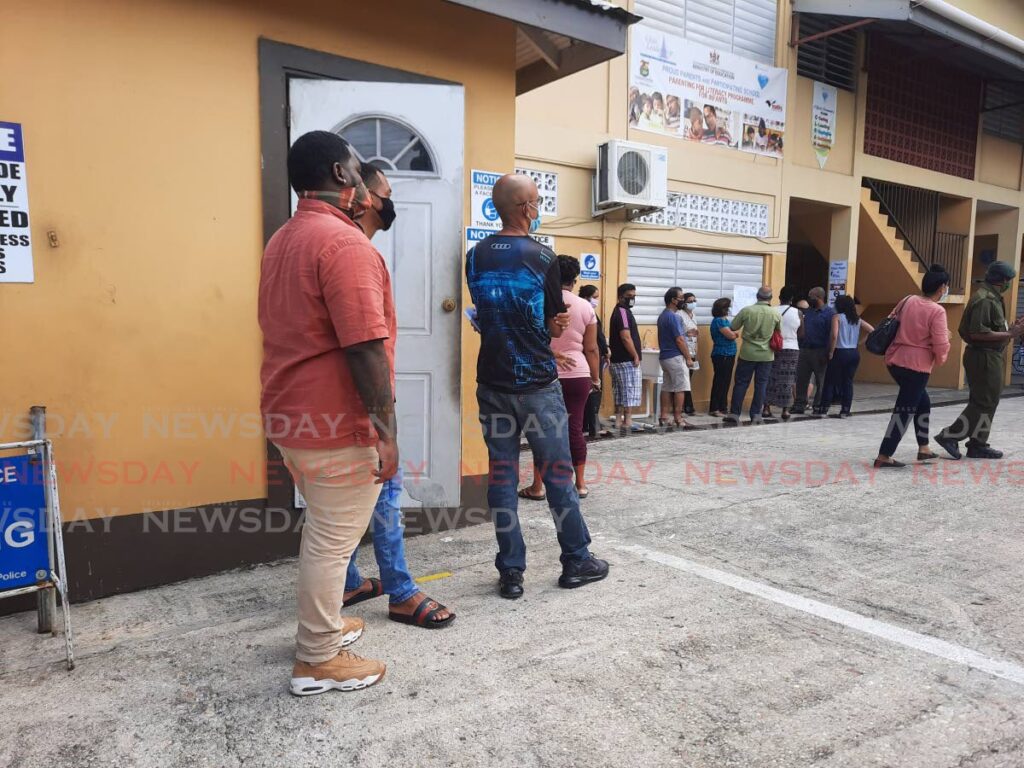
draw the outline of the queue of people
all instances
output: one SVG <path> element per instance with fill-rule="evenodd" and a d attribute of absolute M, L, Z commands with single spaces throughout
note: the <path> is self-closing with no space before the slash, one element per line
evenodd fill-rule
<path fill-rule="evenodd" d="M 266 423 L 286 424 L 272 439 L 307 503 L 299 553 L 296 650 L 289 689 L 298 696 L 366 688 L 383 679 L 387 665 L 346 650 L 365 632 L 363 620 L 342 614 L 340 609 L 387 594 L 389 619 L 426 630 L 451 626 L 456 613 L 421 592 L 406 566 L 400 504 L 402 490 L 395 410 L 395 349 L 397 324 L 391 274 L 370 238 L 393 225 L 397 215 L 385 173 L 371 164 L 362 164 L 348 143 L 333 132 L 317 131 L 300 136 L 288 153 L 289 182 L 299 199 L 295 215 L 272 236 L 263 255 L 259 292 L 259 320 L 263 335 L 260 408 Z M 581 270 L 577 258 L 557 255 L 529 235 L 539 222 L 541 200 L 529 176 L 509 174 L 496 182 L 492 197 L 503 227 L 466 253 L 465 272 L 480 337 L 476 401 L 489 463 L 487 501 L 495 525 L 497 593 L 508 600 L 525 595 L 526 548 L 517 511 L 520 498 L 548 502 L 562 561 L 558 585 L 569 590 L 606 579 L 610 565 L 590 552 L 591 537 L 579 503 L 586 498 L 587 435 L 599 435 L 598 411 L 605 369 L 610 370 L 617 425 L 622 435 L 645 429 L 631 419 L 642 398 L 641 337 L 633 311 L 637 287 L 620 284 L 606 335 L 596 311 L 600 292 L 592 285 L 573 292 Z M 713 304 L 711 414 L 737 424 L 751 383 L 750 422 L 758 424 L 778 406 L 784 419 L 807 408 L 810 380 L 816 381 L 812 409 L 820 417 L 838 400 L 841 417 L 850 415 L 861 337 L 875 330 L 859 316 L 854 298 L 842 296 L 829 308 L 822 288 L 814 288 L 803 303 L 786 287 L 774 306 L 772 288 L 763 285 L 753 303 L 731 316 L 731 300 L 724 296 Z M 928 447 L 928 376 L 949 354 L 950 336 L 940 301 L 948 291 L 950 275 L 935 267 L 922 279 L 921 294 L 900 302 L 886 327 L 897 329 L 884 354 L 900 395 L 874 465 L 891 469 L 906 466 L 893 457 L 912 421 L 921 462 L 936 458 Z M 1010 265 L 996 261 L 965 309 L 958 331 L 965 343 L 970 402 L 960 417 L 934 439 L 953 458 L 960 458 L 960 442 L 971 458 L 999 458 L 987 441 L 1001 390 L 1005 346 L 1024 335 L 1024 318 L 1009 326 L 1003 296 L 1016 274 Z M 695 295 L 673 286 L 664 293 L 665 308 L 658 320 L 659 361 L 664 375 L 662 426 L 686 428 L 693 412 L 692 383 L 699 366 Z M 381 578 L 363 578 L 355 562 L 357 545 L 369 528 Z M 518 489 L 522 438 L 529 443 L 535 470 L 531 486 Z"/>

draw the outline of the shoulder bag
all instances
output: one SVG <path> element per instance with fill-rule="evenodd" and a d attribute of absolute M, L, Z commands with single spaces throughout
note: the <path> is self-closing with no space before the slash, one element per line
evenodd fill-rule
<path fill-rule="evenodd" d="M 881 322 L 867 337 L 865 341 L 865 348 L 870 352 L 877 355 L 884 355 L 896 336 L 900 326 L 899 315 L 906 301 L 911 297 L 907 296 L 901 301 L 890 315 Z"/>

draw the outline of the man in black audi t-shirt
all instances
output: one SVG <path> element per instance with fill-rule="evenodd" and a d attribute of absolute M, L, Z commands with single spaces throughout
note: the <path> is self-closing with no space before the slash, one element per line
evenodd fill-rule
<path fill-rule="evenodd" d="M 568 316 L 562 300 L 560 275 L 555 254 L 528 235 L 539 224 L 541 203 L 535 183 L 526 175 L 505 175 L 494 186 L 493 199 L 504 228 L 481 242 L 467 253 L 466 274 L 481 337 L 477 374 L 480 419 L 489 455 L 488 503 L 494 520 L 499 550 L 495 563 L 500 575 L 499 594 L 510 599 L 522 597 L 526 550 L 517 513 L 520 439 L 524 435 L 530 444 L 535 465 L 541 472 L 562 552 L 559 585 L 568 589 L 605 578 L 609 564 L 589 554 L 590 535 L 580 512 L 568 442 L 568 420 L 550 342 L 568 326 Z"/>

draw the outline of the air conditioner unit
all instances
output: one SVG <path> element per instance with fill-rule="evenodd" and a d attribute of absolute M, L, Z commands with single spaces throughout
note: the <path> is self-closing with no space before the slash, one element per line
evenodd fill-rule
<path fill-rule="evenodd" d="M 668 166 L 667 148 L 620 140 L 612 140 L 598 146 L 598 153 L 595 183 L 595 209 L 598 213 L 611 209 L 626 208 L 628 212 L 645 213 L 666 207 L 668 194 L 667 186 Z"/>

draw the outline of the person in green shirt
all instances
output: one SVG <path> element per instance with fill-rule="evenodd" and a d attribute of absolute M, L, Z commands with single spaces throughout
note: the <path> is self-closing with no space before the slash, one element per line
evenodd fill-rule
<path fill-rule="evenodd" d="M 741 332 L 742 342 L 738 356 L 730 413 L 723 418 L 726 424 L 738 424 L 743 403 L 750 381 L 754 379 L 754 393 L 750 408 L 751 424 L 763 423 L 762 411 L 775 354 L 768 343 L 775 331 L 781 329 L 780 315 L 769 305 L 773 295 L 771 287 L 763 286 L 757 291 L 757 303 L 743 308 L 732 321 L 731 330 Z"/>
<path fill-rule="evenodd" d="M 988 459 L 1001 459 L 1003 453 L 990 447 L 988 441 L 993 419 L 1003 387 L 1005 372 L 1005 350 L 1009 342 L 1024 336 L 1024 317 L 1011 326 L 1007 321 L 1003 295 L 1009 290 L 1016 275 L 1015 269 L 1007 262 L 995 261 L 988 267 L 983 286 L 973 295 L 966 307 L 958 329 L 959 334 L 967 346 L 963 360 L 969 391 L 969 403 L 954 423 L 936 435 L 934 440 L 954 459 L 961 459 L 959 442 L 967 438 L 967 458 Z"/>

